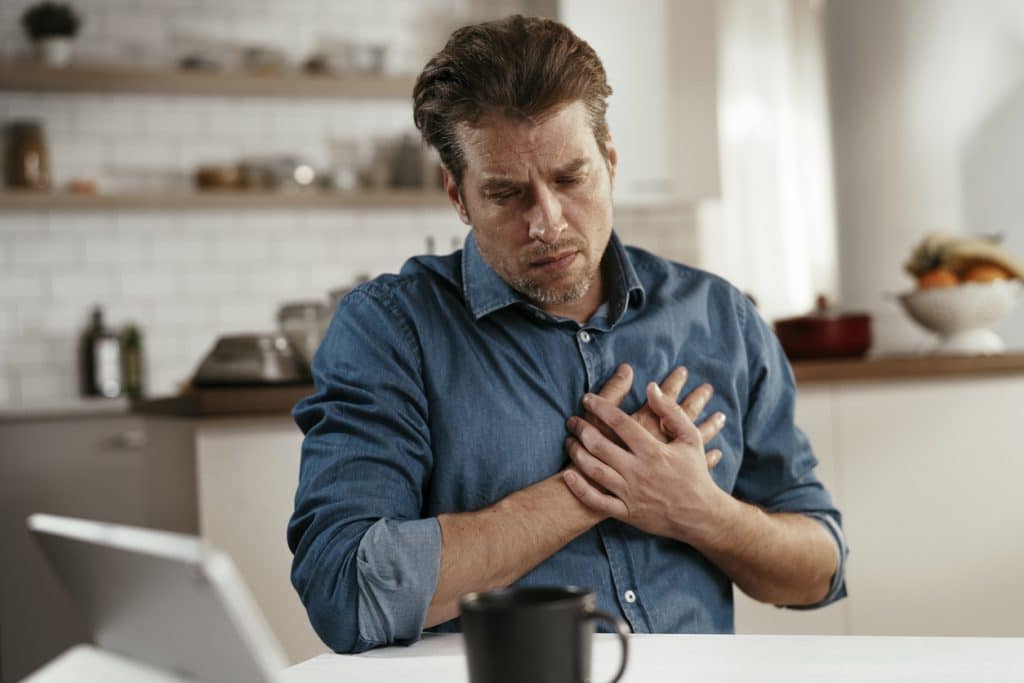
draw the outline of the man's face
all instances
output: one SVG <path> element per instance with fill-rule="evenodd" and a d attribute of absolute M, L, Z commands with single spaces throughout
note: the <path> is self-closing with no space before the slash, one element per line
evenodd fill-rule
<path fill-rule="evenodd" d="M 480 253 L 500 277 L 540 307 L 553 313 L 600 305 L 600 262 L 610 237 L 613 216 L 611 194 L 616 158 L 614 147 L 608 142 L 608 161 L 600 154 L 582 102 L 574 102 L 533 121 L 494 115 L 485 117 L 474 126 L 464 124 L 457 130 L 466 161 L 461 194 L 446 173 L 446 189 L 462 220 L 472 227 Z"/>

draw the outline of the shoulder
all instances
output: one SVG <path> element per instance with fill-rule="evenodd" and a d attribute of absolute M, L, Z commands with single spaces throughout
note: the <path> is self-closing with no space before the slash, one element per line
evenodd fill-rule
<path fill-rule="evenodd" d="M 413 312 L 422 309 L 424 305 L 444 299 L 449 300 L 453 297 L 461 298 L 461 250 L 444 256 L 416 256 L 406 261 L 399 273 L 386 273 L 358 285 L 342 298 L 342 307 L 352 305 L 359 301 L 372 301 L 396 313 L 400 311 Z"/>

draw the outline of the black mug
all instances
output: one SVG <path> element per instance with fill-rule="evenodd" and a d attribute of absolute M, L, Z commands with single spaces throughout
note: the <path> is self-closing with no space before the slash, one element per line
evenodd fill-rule
<path fill-rule="evenodd" d="M 616 629 L 622 648 L 621 664 L 611 683 L 622 678 L 628 658 L 628 628 L 624 622 L 609 614 L 596 610 L 595 593 L 576 587 L 525 587 L 466 594 L 460 601 L 460 616 L 466 651 L 470 683 L 582 683 L 590 681 L 590 653 L 595 620 L 605 621 Z"/>

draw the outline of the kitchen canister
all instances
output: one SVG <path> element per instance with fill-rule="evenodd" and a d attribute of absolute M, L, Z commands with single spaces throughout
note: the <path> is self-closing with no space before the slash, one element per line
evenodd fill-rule
<path fill-rule="evenodd" d="M 5 172 L 6 186 L 13 189 L 46 190 L 50 188 L 50 174 L 48 154 L 42 125 L 36 121 L 15 121 L 8 125 L 6 131 L 7 142 Z"/>

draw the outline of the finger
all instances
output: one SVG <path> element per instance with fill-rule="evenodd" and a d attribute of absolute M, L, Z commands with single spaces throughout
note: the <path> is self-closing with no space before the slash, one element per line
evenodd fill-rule
<path fill-rule="evenodd" d="M 648 403 L 655 414 L 659 417 L 664 431 L 668 434 L 673 436 L 673 440 L 679 440 L 695 446 L 702 446 L 703 444 L 700 433 L 688 416 L 685 411 L 661 393 L 659 387 L 652 382 L 647 385 Z"/>
<path fill-rule="evenodd" d="M 628 452 L 608 438 L 592 425 L 577 417 L 572 417 L 567 420 L 567 426 L 570 431 L 590 454 L 619 473 L 625 473 L 633 462 L 634 458 L 632 454 Z M 613 406 L 609 406 L 613 410 L 619 411 Z M 607 404 L 606 399 L 597 399 L 603 401 Z M 614 426 L 608 425 L 614 431 Z"/>
<path fill-rule="evenodd" d="M 685 385 L 688 374 L 687 368 L 679 366 L 670 373 L 661 383 L 660 387 L 663 393 L 674 401 L 678 401 L 679 395 Z"/>
<path fill-rule="evenodd" d="M 587 393 L 583 398 L 586 409 L 593 413 L 611 428 L 631 453 L 623 450 L 602 437 L 603 443 L 587 440 L 592 434 L 585 432 L 577 435 L 588 451 L 603 461 L 607 455 L 616 458 L 618 462 L 606 462 L 620 472 L 626 472 L 626 464 L 633 459 L 633 455 L 642 452 L 652 444 L 662 443 L 650 434 L 645 427 L 601 396 Z"/>
<path fill-rule="evenodd" d="M 600 460 L 588 452 L 579 440 L 570 436 L 566 441 L 566 449 L 572 461 L 583 474 L 590 480 L 607 491 L 617 496 L 622 495 L 626 489 L 626 482 L 620 474 Z"/>
<path fill-rule="evenodd" d="M 726 418 L 725 414 L 719 411 L 703 422 L 698 428 L 702 438 L 702 442 L 706 445 L 721 432 L 726 422 Z"/>
<path fill-rule="evenodd" d="M 682 407 L 691 421 L 696 421 L 711 398 L 714 392 L 713 387 L 709 384 L 703 384 L 698 387 L 689 393 L 682 403 Z"/>
<path fill-rule="evenodd" d="M 602 387 L 598 394 L 612 402 L 617 406 L 621 404 L 622 400 L 627 396 L 632 386 L 633 378 L 633 372 L 630 365 L 623 363 L 618 367 L 613 375 Z"/>
<path fill-rule="evenodd" d="M 601 492 L 578 473 L 568 470 L 563 473 L 563 478 L 571 492 L 586 506 L 597 511 L 609 516 L 624 519 L 628 516 L 628 509 L 622 501 L 615 497 Z"/>
<path fill-rule="evenodd" d="M 721 461 L 723 454 L 720 449 L 713 449 L 705 453 L 706 457 L 708 469 L 710 471 Z"/>
<path fill-rule="evenodd" d="M 596 428 L 608 439 L 620 446 L 625 446 L 611 428 L 607 426 L 604 422 L 590 411 L 585 411 L 582 419 L 584 419 Z"/>

